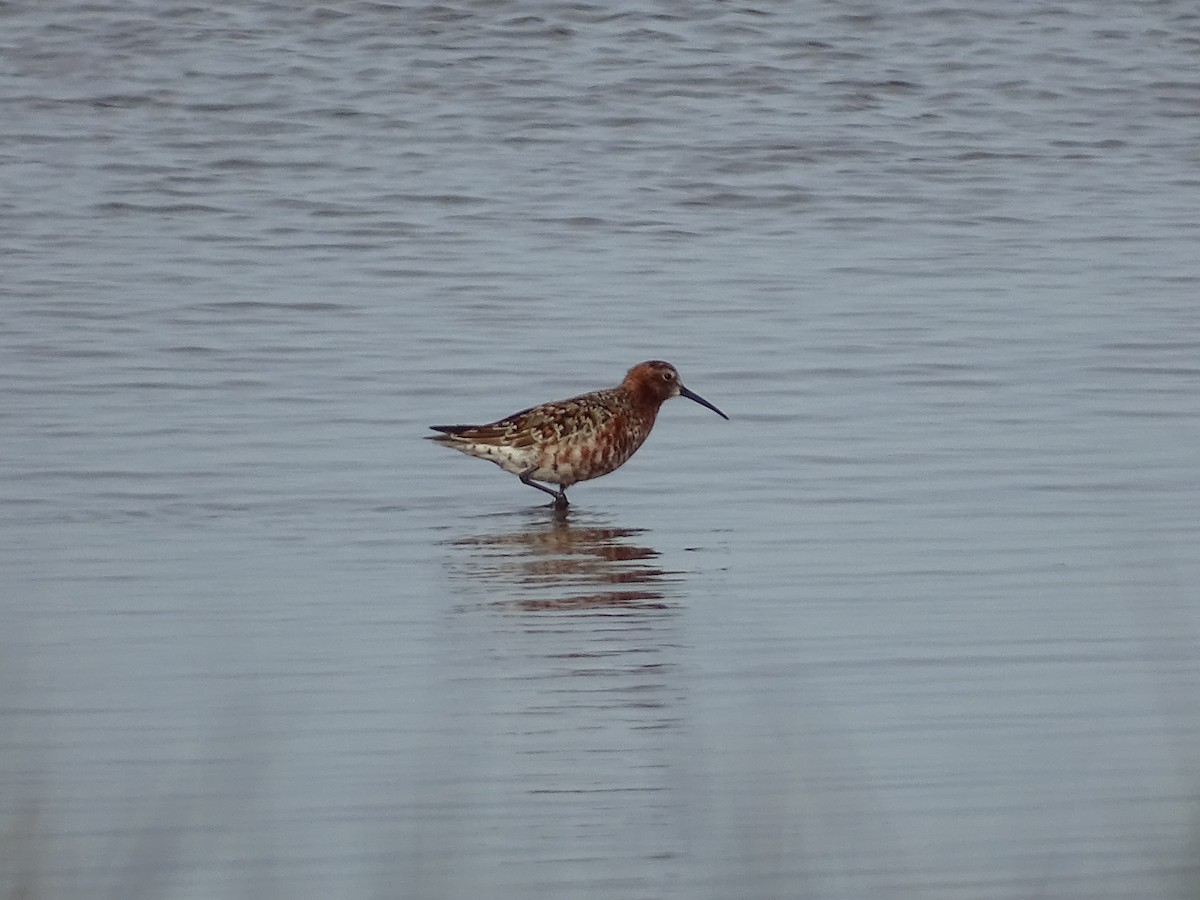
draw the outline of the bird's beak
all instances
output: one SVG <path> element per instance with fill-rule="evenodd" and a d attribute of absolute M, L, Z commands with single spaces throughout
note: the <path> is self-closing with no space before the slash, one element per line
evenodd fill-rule
<path fill-rule="evenodd" d="M 679 387 L 679 394 L 715 412 L 723 418 L 729 420 L 728 416 L 715 406 L 697 394 L 680 384 Z"/>

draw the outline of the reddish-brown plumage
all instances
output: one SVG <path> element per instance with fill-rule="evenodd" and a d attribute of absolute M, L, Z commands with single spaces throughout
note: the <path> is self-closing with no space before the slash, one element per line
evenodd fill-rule
<path fill-rule="evenodd" d="M 573 484 L 608 474 L 626 462 L 648 437 L 662 403 L 673 396 L 685 396 L 727 418 L 723 412 L 683 386 L 673 365 L 653 359 L 631 368 L 619 386 L 533 407 L 491 423 L 477 426 L 432 426 L 443 434 L 429 438 L 472 456 L 485 459 L 518 476 L 522 482 L 555 496 L 555 508 L 567 507 L 565 489 Z M 559 485 L 556 492 L 537 481 Z"/>

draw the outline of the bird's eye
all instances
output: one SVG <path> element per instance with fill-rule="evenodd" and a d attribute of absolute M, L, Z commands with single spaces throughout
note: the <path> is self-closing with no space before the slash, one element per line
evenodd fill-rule
<path fill-rule="evenodd" d="M 669 383 L 675 379 L 674 372 L 667 371 L 662 373 L 662 378 L 664 381 Z"/>

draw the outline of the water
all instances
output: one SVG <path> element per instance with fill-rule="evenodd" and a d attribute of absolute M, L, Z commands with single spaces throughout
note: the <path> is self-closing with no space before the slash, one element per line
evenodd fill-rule
<path fill-rule="evenodd" d="M 1200 213 L 1200 15 L 1169 0 L 1109 9 L 1091 4 L 694 6 L 279 4 L 32 3 L 2 9 L 0 573 L 0 871 L 3 896 L 306 897 L 1197 897 L 1200 793 L 1200 465 Z M 732 422 L 682 400 L 668 403 L 649 442 L 621 472 L 574 488 L 565 518 L 509 475 L 420 440 L 429 423 L 487 421 L 530 404 L 616 383 L 631 363 L 665 357 Z"/>

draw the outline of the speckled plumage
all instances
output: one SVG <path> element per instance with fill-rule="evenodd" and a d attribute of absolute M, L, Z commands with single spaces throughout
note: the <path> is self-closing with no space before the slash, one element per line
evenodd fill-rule
<path fill-rule="evenodd" d="M 532 407 L 486 425 L 432 426 L 442 433 L 430 439 L 470 455 L 493 462 L 529 485 L 554 495 L 556 508 L 567 507 L 566 487 L 607 474 L 624 464 L 649 436 L 661 404 L 672 396 L 686 396 L 727 418 L 720 410 L 683 386 L 673 365 L 655 359 L 632 367 L 619 386 Z M 538 481 L 559 485 L 556 492 Z"/>

